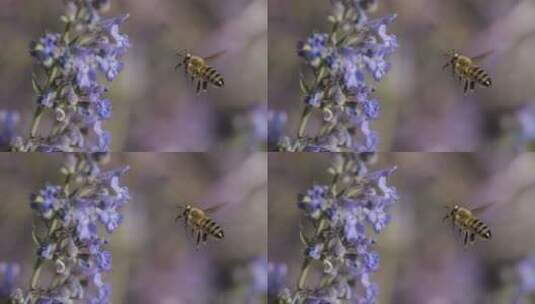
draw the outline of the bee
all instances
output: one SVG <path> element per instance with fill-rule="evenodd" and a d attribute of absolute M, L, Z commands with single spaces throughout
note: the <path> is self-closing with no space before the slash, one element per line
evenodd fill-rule
<path fill-rule="evenodd" d="M 492 85 L 492 81 L 488 73 L 475 63 L 476 62 L 488 56 L 491 52 L 486 52 L 474 57 L 470 57 L 462 55 L 455 50 L 451 50 L 445 54 L 445 55 L 451 59 L 444 65 L 442 69 L 452 66 L 452 73 L 455 78 L 456 74 L 461 82 L 464 80 L 464 93 L 466 94 L 468 90 L 473 91 L 475 88 L 476 83 L 485 87 L 489 87 Z"/>
<path fill-rule="evenodd" d="M 479 219 L 476 215 L 480 213 L 491 205 L 488 205 L 474 209 L 470 209 L 460 206 L 456 204 L 452 207 L 448 206 L 445 207 L 449 210 L 447 215 L 443 218 L 443 222 L 451 218 L 452 227 L 456 226 L 461 234 L 464 233 L 464 244 L 465 246 L 473 244 L 475 242 L 476 236 L 486 240 L 490 239 L 492 235 L 489 227 Z"/>
<path fill-rule="evenodd" d="M 195 56 L 186 50 L 183 50 L 176 53 L 179 57 L 179 63 L 175 66 L 175 70 L 183 66 L 186 77 L 191 77 L 192 82 L 196 82 L 196 92 L 198 96 L 202 91 L 207 91 L 207 87 L 209 83 L 217 87 L 224 87 L 224 80 L 221 74 L 213 67 L 208 64 L 208 62 L 217 58 L 226 52 L 225 51 L 221 51 L 206 57 Z"/>
<path fill-rule="evenodd" d="M 184 227 L 187 234 L 190 227 L 191 231 L 191 235 L 196 239 L 196 246 L 198 247 L 201 242 L 205 244 L 209 235 L 210 235 L 217 239 L 224 239 L 224 234 L 223 229 L 208 216 L 213 213 L 225 205 L 224 203 L 210 208 L 205 209 L 197 208 L 190 204 L 187 204 L 183 206 L 178 206 L 179 212 L 175 220 L 175 222 L 181 219 L 184 221 Z"/>

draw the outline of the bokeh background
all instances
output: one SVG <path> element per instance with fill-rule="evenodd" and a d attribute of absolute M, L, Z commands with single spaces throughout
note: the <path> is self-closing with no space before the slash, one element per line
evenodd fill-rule
<path fill-rule="evenodd" d="M 267 0 L 200 1 L 196 0 L 118 0 L 112 2 L 111 10 L 104 17 L 130 13 L 130 18 L 120 29 L 131 38 L 132 47 L 125 57 L 125 68 L 110 88 L 109 95 L 113 105 L 112 119 L 104 125 L 112 132 L 112 151 L 204 151 L 218 149 L 249 150 L 265 150 L 267 131 Z M 36 106 L 31 84 L 32 61 L 28 51 L 29 42 L 43 35 L 46 31 L 55 32 L 63 29 L 59 18 L 65 9 L 61 1 L 30 1 L 2 0 L 0 4 L 0 39 L 5 42 L 0 50 L 0 109 L 19 110 L 21 119 L 19 129 L 22 134 L 28 134 L 30 121 Z M 225 88 L 209 88 L 209 92 L 196 97 L 194 85 L 182 73 L 173 71 L 177 62 L 176 49 L 188 49 L 197 55 L 206 56 L 225 49 L 227 53 L 212 63 L 225 79 Z"/>
<path fill-rule="evenodd" d="M 533 198 L 535 194 L 535 153 L 526 153 L 516 156 L 505 156 L 501 154 L 469 153 L 379 153 L 377 164 L 367 167 L 371 170 L 397 166 L 397 171 L 389 178 L 389 183 L 397 187 L 401 199 L 390 212 L 391 222 L 377 240 L 376 248 L 380 255 L 380 267 L 372 279 L 380 285 L 378 303 L 408 303 L 412 304 L 447 303 L 507 303 L 526 304 L 535 302 L 535 241 L 533 237 L 535 209 Z M 331 155 L 316 153 L 269 153 L 268 219 L 269 223 L 268 260 L 274 263 L 286 263 L 288 268 L 287 286 L 294 290 L 303 260 L 304 248 L 299 238 L 300 211 L 297 207 L 297 193 L 303 193 L 314 184 L 328 184 L 332 178 L 326 172 L 331 160 Z M 465 249 L 460 238 L 453 232 L 450 225 L 442 222 L 445 212 L 444 206 L 462 202 L 465 207 L 472 208 L 492 204 L 480 217 L 491 229 L 493 236 L 489 241 L 478 240 L 474 246 Z M 531 297 L 514 303 L 520 288 L 531 287 Z M 521 261 L 528 261 L 528 267 L 519 267 Z"/>
<path fill-rule="evenodd" d="M 535 136 L 535 88 L 532 84 L 535 76 L 535 62 L 531 59 L 535 49 L 535 2 L 530 0 L 474 1 L 458 0 L 445 1 L 435 0 L 410 0 L 404 1 L 380 0 L 378 10 L 370 18 L 385 16 L 394 13 L 398 15 L 393 24 L 388 27 L 388 32 L 397 34 L 400 47 L 391 58 L 392 69 L 377 87 L 376 95 L 381 105 L 381 115 L 371 126 L 379 133 L 379 151 L 476 151 L 492 149 L 507 150 L 535 149 L 531 144 Z M 288 112 L 288 122 L 285 133 L 295 137 L 299 120 L 304 104 L 299 95 L 298 76 L 303 67 L 302 62 L 296 55 L 296 43 L 315 31 L 326 32 L 330 25 L 326 20 L 331 8 L 330 1 L 286 0 L 269 0 L 269 109 Z M 465 96 L 457 80 L 452 78 L 450 72 L 441 70 L 445 60 L 443 52 L 454 48 L 471 57 L 487 51 L 494 52 L 480 63 L 493 79 L 493 88 L 476 88 L 475 93 Z"/>
<path fill-rule="evenodd" d="M 123 208 L 124 222 L 112 236 L 109 244 L 113 258 L 112 272 L 105 277 L 112 283 L 113 289 L 111 303 L 160 303 L 167 304 L 228 303 L 264 303 L 267 283 L 267 153 L 246 154 L 234 153 L 204 154 L 188 153 L 134 153 L 124 154 L 112 153 L 109 168 L 128 164 L 131 168 L 121 183 L 129 187 L 132 200 Z M 35 248 L 31 237 L 32 225 L 32 213 L 29 207 L 29 194 L 39 190 L 47 183 L 54 184 L 63 180 L 58 171 L 64 158 L 59 155 L 1 153 L 0 158 L 0 192 L 2 196 L 0 203 L 0 262 L 17 262 L 21 272 L 17 281 L 17 287 L 27 288 L 31 275 Z M 185 233 L 182 224 L 174 222 L 177 203 L 195 202 L 199 207 L 209 207 L 221 203 L 228 203 L 213 215 L 213 219 L 225 230 L 225 240 L 219 241 L 209 238 L 208 243 L 197 250 Z"/>

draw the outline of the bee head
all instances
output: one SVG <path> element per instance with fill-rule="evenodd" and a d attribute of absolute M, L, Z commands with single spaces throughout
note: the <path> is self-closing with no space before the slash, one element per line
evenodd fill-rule
<path fill-rule="evenodd" d="M 178 211 L 179 215 L 179 217 L 185 216 L 186 215 L 191 211 L 192 207 L 190 204 L 187 204 L 183 205 L 181 204 L 177 206 Z"/>
<path fill-rule="evenodd" d="M 182 50 L 177 51 L 176 55 L 177 55 L 181 63 L 184 63 L 190 60 L 192 56 L 190 52 L 186 49 L 182 49 Z"/>
<path fill-rule="evenodd" d="M 454 216 L 458 211 L 460 207 L 458 207 L 460 206 L 456 204 L 452 206 L 451 205 L 443 206 L 448 210 L 448 214 L 447 217 Z"/>
<path fill-rule="evenodd" d="M 454 49 L 451 49 L 444 53 L 444 56 L 449 57 L 455 59 L 457 59 L 459 56 L 458 52 Z"/>

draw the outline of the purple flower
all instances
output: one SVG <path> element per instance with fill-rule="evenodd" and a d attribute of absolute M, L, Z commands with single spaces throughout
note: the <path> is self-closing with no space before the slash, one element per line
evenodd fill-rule
<path fill-rule="evenodd" d="M 20 118 L 20 114 L 16 111 L 4 110 L 0 110 L 0 151 L 8 150 L 9 146 L 15 138 L 16 132 L 16 127 L 19 122 Z"/>
<path fill-rule="evenodd" d="M 113 208 L 109 208 L 106 210 L 100 210 L 98 214 L 99 214 L 99 218 L 100 222 L 104 224 L 106 229 L 109 233 L 111 233 L 118 228 L 118 226 L 122 223 L 122 219 L 123 219 L 122 215 Z"/>
<path fill-rule="evenodd" d="M 41 94 L 38 99 L 37 102 L 38 104 L 47 108 L 52 108 L 54 104 L 54 101 L 56 96 L 56 92 L 49 89 Z"/>
<path fill-rule="evenodd" d="M 120 73 L 124 66 L 122 62 L 118 61 L 114 55 L 111 55 L 103 57 L 100 56 L 96 58 L 98 65 L 100 69 L 105 75 L 108 81 L 111 81 Z"/>
<path fill-rule="evenodd" d="M 315 218 L 319 217 L 322 209 L 327 206 L 327 202 L 325 200 L 327 196 L 328 187 L 319 185 L 314 185 L 311 189 L 307 190 L 306 194 L 301 196 L 298 203 L 298 207 L 302 209 L 309 215 Z"/>
<path fill-rule="evenodd" d="M 375 100 L 369 100 L 362 102 L 362 107 L 363 111 L 369 119 L 374 119 L 378 118 L 379 114 L 379 103 Z"/>
<path fill-rule="evenodd" d="M 305 249 L 305 255 L 315 260 L 319 260 L 320 259 L 323 248 L 323 244 L 314 244 Z"/>
<path fill-rule="evenodd" d="M 313 107 L 317 107 L 316 108 L 320 107 L 323 95 L 323 93 L 321 92 L 315 92 L 305 98 L 305 103 Z"/>
<path fill-rule="evenodd" d="M 352 90 L 358 89 L 364 86 L 364 74 L 361 70 L 359 63 L 362 59 L 360 54 L 351 49 L 346 49 L 342 58 L 343 66 L 343 84 L 346 89 L 351 91 Z"/>
<path fill-rule="evenodd" d="M 109 272 L 111 269 L 111 262 L 112 256 L 111 258 L 111 253 L 107 251 L 102 251 L 104 252 L 98 252 L 96 255 L 96 263 L 99 270 L 105 272 Z"/>
<path fill-rule="evenodd" d="M 358 221 L 356 217 L 352 214 L 350 213 L 346 213 L 348 214 L 344 214 L 344 224 L 343 231 L 345 239 L 349 241 L 357 241 L 361 239 L 365 236 L 365 227 L 363 223 Z"/>
<path fill-rule="evenodd" d="M 519 288 L 521 291 L 521 293 L 527 293 L 535 291 L 535 257 L 531 256 L 521 261 L 517 265 L 517 270 L 518 276 L 520 280 Z"/>
<path fill-rule="evenodd" d="M 328 35 L 324 33 L 316 33 L 311 35 L 311 36 L 307 38 L 306 42 L 299 42 L 297 49 L 298 55 L 302 57 L 306 60 L 309 65 L 316 67 L 320 65 L 322 56 L 326 52 L 326 48 Z"/>
<path fill-rule="evenodd" d="M 65 183 L 57 186 L 47 185 L 32 197 L 30 204 L 36 216 L 49 231 L 43 234 L 35 234 L 35 240 L 39 245 L 37 250 L 38 268 L 47 263 L 53 263 L 58 269 L 53 275 L 61 276 L 61 280 L 54 279 L 50 282 L 58 282 L 47 286 L 41 284 L 38 294 L 33 285 L 24 297 L 33 302 L 52 303 L 64 303 L 69 299 L 78 299 L 90 303 L 109 303 L 111 285 L 102 280 L 102 273 L 111 271 L 112 263 L 112 254 L 104 248 L 108 242 L 105 233 L 111 234 L 120 224 L 123 217 L 120 208 L 130 200 L 128 189 L 120 184 L 120 178 L 127 172 L 127 167 L 107 171 L 100 167 L 107 158 L 100 154 L 87 154 L 69 153 L 62 172 L 68 175 Z"/>
<path fill-rule="evenodd" d="M 90 1 L 78 0 L 67 0 L 66 5 L 66 12 L 62 19 L 68 24 L 66 33 L 47 34 L 31 44 L 30 53 L 37 63 L 44 71 L 48 79 L 41 84 L 36 76 L 33 81 L 35 91 L 38 94 L 36 116 L 54 114 L 53 127 L 47 129 L 48 134 L 37 134 L 39 118 L 34 120 L 30 137 L 12 146 L 14 151 L 104 152 L 109 150 L 111 136 L 109 132 L 102 129 L 102 121 L 111 118 L 112 103 L 105 96 L 107 90 L 105 84 L 101 83 L 99 75 L 103 75 L 109 81 L 114 80 L 124 67 L 122 59 L 130 45 L 127 35 L 120 33 L 119 26 L 127 20 L 128 14 L 104 20 L 100 14 L 110 4 L 109 0 Z M 48 129 L 55 130 L 51 133 Z"/>
<path fill-rule="evenodd" d="M 341 299 L 345 299 L 349 303 L 375 303 L 378 292 L 378 286 L 370 280 L 371 274 L 379 269 L 380 265 L 379 253 L 373 249 L 375 243 L 373 231 L 380 233 L 384 230 L 389 220 L 388 208 L 398 200 L 396 189 L 387 183 L 388 177 L 394 172 L 394 168 L 385 170 L 369 171 L 367 167 L 369 161 L 375 159 L 367 154 L 341 153 L 334 156 L 333 164 L 327 171 L 335 177 L 330 185 L 315 185 L 299 196 L 298 207 L 303 210 L 304 217 L 314 230 L 308 233 L 302 227 L 301 238 L 305 246 L 304 254 L 305 260 L 301 275 L 309 273 L 313 260 L 321 260 L 323 268 L 317 269 L 322 286 L 304 288 L 300 279 L 297 291 L 293 295 L 281 292 L 277 294 L 279 300 L 285 303 L 337 303 Z"/>
<path fill-rule="evenodd" d="M 61 204 L 60 197 L 60 192 L 61 190 L 59 186 L 55 186 L 47 185 L 44 189 L 40 190 L 38 194 L 32 196 L 31 208 L 38 212 L 39 215 L 47 219 L 51 219 L 53 217 L 55 210 L 54 206 L 58 206 Z"/>
<path fill-rule="evenodd" d="M 366 79 L 372 78 L 377 82 L 382 80 L 391 67 L 390 56 L 398 46 L 396 35 L 387 33 L 387 26 L 395 19 L 395 15 L 369 20 L 366 14 L 378 5 L 376 0 L 332 0 L 333 12 L 329 19 L 333 24 L 331 33 L 314 33 L 303 42 L 299 42 L 297 53 L 311 71 L 313 80 L 309 81 L 301 80 L 301 90 L 305 106 L 298 129 L 298 135 L 295 140 L 285 139 L 279 143 L 279 149 L 285 151 L 372 152 L 377 150 L 378 142 L 377 134 L 370 128 L 369 121 L 379 118 L 380 106 L 378 100 L 369 97 L 375 90 L 375 84 Z M 304 134 L 311 113 L 320 111 L 323 118 L 316 134 Z"/>
<path fill-rule="evenodd" d="M 15 285 L 15 281 L 16 281 L 20 273 L 20 267 L 17 263 L 12 263 L 0 262 L 0 299 L 4 299 L 9 297 L 12 293 L 14 289 Z"/>
<path fill-rule="evenodd" d="M 104 120 L 107 119 L 109 119 L 111 116 L 111 106 L 112 108 L 111 102 L 107 99 L 102 99 L 104 100 L 97 101 L 96 104 L 96 111 L 99 117 Z"/>
<path fill-rule="evenodd" d="M 368 212 L 367 217 L 368 221 L 372 224 L 372 226 L 376 233 L 380 233 L 388 223 L 389 222 L 389 218 L 388 214 L 386 214 L 382 208 L 375 208 L 373 209 L 372 209 Z"/>
<path fill-rule="evenodd" d="M 284 127 L 287 121 L 287 115 L 285 112 L 279 111 L 270 110 L 268 113 L 268 147 L 269 151 L 275 151 L 278 149 L 277 146 L 280 142 L 282 140 L 283 132 Z"/>
<path fill-rule="evenodd" d="M 366 268 L 370 271 L 372 271 L 372 272 L 377 270 L 379 266 L 379 255 L 375 252 L 371 252 L 363 254 L 363 262 Z"/>
<path fill-rule="evenodd" d="M 48 243 L 50 244 L 45 244 L 38 248 L 37 253 L 38 256 L 46 260 L 51 260 L 53 256 L 54 252 L 54 248 L 52 244 Z"/>
<path fill-rule="evenodd" d="M 283 286 L 284 286 L 287 274 L 287 266 L 284 264 L 274 263 L 270 262 L 268 265 L 268 296 L 271 298 L 278 296 L 280 291 L 281 291 Z"/>
<path fill-rule="evenodd" d="M 63 49 L 60 40 L 60 34 L 56 33 L 50 33 L 52 34 L 47 34 L 42 37 L 36 42 L 32 42 L 30 45 L 30 53 L 32 57 L 33 57 L 46 68 L 50 68 L 54 64 L 55 60 L 59 58 L 63 54 Z"/>
<path fill-rule="evenodd" d="M 36 302 L 36 304 L 64 304 L 65 302 L 61 299 L 52 298 L 48 297 L 39 297 Z"/>

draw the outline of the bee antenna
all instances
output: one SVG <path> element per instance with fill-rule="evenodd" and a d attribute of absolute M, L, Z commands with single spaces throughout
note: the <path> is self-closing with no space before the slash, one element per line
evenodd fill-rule
<path fill-rule="evenodd" d="M 188 52 L 188 50 L 186 49 L 181 49 L 176 51 L 176 55 L 181 59 L 185 57 L 186 57 L 186 56 Z"/>
<path fill-rule="evenodd" d="M 442 51 L 442 55 L 445 57 L 452 57 L 455 53 L 456 52 L 455 49 L 451 49 L 447 51 Z"/>

